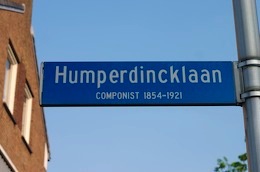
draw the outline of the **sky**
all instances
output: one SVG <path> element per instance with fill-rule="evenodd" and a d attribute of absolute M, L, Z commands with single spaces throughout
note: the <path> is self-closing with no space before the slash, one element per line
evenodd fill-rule
<path fill-rule="evenodd" d="M 44 107 L 51 154 L 51 159 L 48 165 L 48 172 L 174 172 L 212 172 L 217 164 L 217 159 L 226 156 L 230 162 L 237 160 L 238 155 L 244 153 L 246 149 L 242 108 L 238 106 L 201 106 L 195 107 L 187 106 L 177 107 L 179 106 L 163 107 Z M 237 61 L 236 43 L 232 4 L 232 0 L 183 0 L 179 1 L 175 0 L 89 0 L 67 1 L 57 0 L 53 1 L 43 0 L 34 1 L 32 22 L 35 35 L 38 63 L 54 61 L 62 62 L 91 61 L 103 62 L 116 61 Z"/>

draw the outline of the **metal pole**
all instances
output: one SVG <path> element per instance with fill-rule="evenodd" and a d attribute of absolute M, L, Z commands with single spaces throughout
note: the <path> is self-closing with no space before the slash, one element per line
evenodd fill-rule
<path fill-rule="evenodd" d="M 241 96 L 244 100 L 243 107 L 246 137 L 247 147 L 248 163 L 250 172 L 260 172 L 260 44 L 258 23 L 256 7 L 256 0 L 233 0 L 234 13 L 236 33 L 238 54 L 239 66 L 242 72 L 242 78 L 244 86 Z"/>

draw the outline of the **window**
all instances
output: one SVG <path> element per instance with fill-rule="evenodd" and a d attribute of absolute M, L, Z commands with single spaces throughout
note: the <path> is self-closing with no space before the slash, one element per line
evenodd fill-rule
<path fill-rule="evenodd" d="M 18 172 L 17 170 L 10 159 L 7 155 L 2 146 L 0 144 L 0 171 L 3 172 Z"/>
<path fill-rule="evenodd" d="M 9 88 L 8 76 L 10 75 L 10 71 L 11 65 L 9 59 L 6 60 L 5 71 L 5 78 L 4 82 L 5 86 L 4 84 L 4 89 L 3 100 L 6 100 L 7 98 L 7 92 L 8 92 L 7 88 Z"/>
<path fill-rule="evenodd" d="M 20 13 L 24 13 L 25 11 L 25 5 L 23 4 L 18 3 L 10 1 L 11 0 L 0 0 L 0 9 L 11 11 Z"/>
<path fill-rule="evenodd" d="M 31 119 L 32 107 L 32 103 L 33 97 L 30 89 L 27 83 L 25 85 L 24 92 L 24 96 L 23 111 L 22 128 L 22 134 L 26 142 L 29 144 L 30 134 Z"/>
<path fill-rule="evenodd" d="M 8 56 L 6 61 L 5 70 L 4 88 L 3 100 L 6 104 L 11 114 L 13 114 L 14 106 L 15 93 L 16 83 L 17 76 L 18 62 L 13 50 L 9 44 L 8 49 Z"/>

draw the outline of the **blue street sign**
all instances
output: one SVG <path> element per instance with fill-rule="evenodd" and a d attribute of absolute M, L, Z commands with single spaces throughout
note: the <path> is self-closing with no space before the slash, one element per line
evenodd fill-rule
<path fill-rule="evenodd" d="M 44 62 L 42 65 L 41 88 L 41 105 L 44 106 L 165 106 L 222 105 L 237 105 L 233 66 L 233 62 Z"/>

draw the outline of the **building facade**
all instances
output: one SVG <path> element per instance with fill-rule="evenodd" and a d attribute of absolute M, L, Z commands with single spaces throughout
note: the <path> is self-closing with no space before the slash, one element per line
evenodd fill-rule
<path fill-rule="evenodd" d="M 47 163 L 50 158 L 49 147 L 46 126 L 43 109 L 39 104 L 39 90 L 40 84 L 34 40 L 31 23 L 32 17 L 32 0 L 0 0 L 0 172 L 47 172 Z"/>

